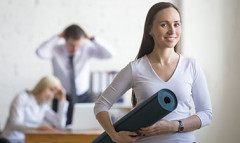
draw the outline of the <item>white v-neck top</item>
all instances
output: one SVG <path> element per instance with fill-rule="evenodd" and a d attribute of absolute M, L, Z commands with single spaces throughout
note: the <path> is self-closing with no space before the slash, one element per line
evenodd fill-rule
<path fill-rule="evenodd" d="M 146 55 L 143 57 L 129 63 L 125 68 L 121 70 L 110 85 L 98 99 L 95 104 L 94 111 L 96 116 L 100 112 L 104 111 L 108 111 L 111 107 L 125 92 L 131 88 L 134 90 L 138 102 L 137 106 L 145 100 L 154 94 L 161 89 L 166 88 L 172 90 L 175 94 L 178 100 L 178 104 L 176 109 L 165 117 L 165 119 L 170 120 L 179 120 L 190 117 L 191 115 L 190 111 L 191 107 L 191 99 L 193 99 L 195 106 L 196 115 L 200 118 L 202 127 L 207 125 L 211 122 L 212 118 L 212 109 L 211 102 L 207 85 L 205 77 L 203 72 L 201 68 L 197 62 L 193 59 L 185 57 L 181 55 L 177 66 L 173 74 L 169 80 L 165 82 L 158 76 L 152 67 Z M 148 137 L 144 137 L 136 142 L 139 143 L 181 143 L 190 143 L 195 142 L 195 137 L 193 131 L 189 132 L 175 133 L 164 135 L 160 135 Z"/>

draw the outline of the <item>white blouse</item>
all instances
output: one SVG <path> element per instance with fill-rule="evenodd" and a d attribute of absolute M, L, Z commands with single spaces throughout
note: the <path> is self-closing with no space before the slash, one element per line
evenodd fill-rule
<path fill-rule="evenodd" d="M 193 99 L 195 106 L 196 115 L 200 118 L 202 127 L 207 125 L 211 122 L 212 118 L 212 111 L 211 102 L 204 73 L 198 63 L 193 59 L 185 57 L 181 55 L 178 64 L 174 73 L 170 79 L 166 82 L 161 79 L 156 73 L 152 67 L 146 55 L 141 58 L 130 63 L 123 69 L 119 73 L 110 85 L 98 99 L 95 104 L 94 111 L 96 116 L 100 112 L 104 111 L 108 111 L 111 107 L 125 92 L 131 88 L 134 90 L 138 102 L 137 105 L 138 105 L 148 98 L 161 89 L 166 88 L 172 90 L 175 94 L 178 100 L 178 104 L 176 109 L 165 117 L 166 119 L 171 121 L 175 120 L 179 120 L 187 118 L 191 115 L 190 111 L 191 107 L 191 99 Z M 181 143 L 190 143 L 195 142 L 195 137 L 193 131 L 189 132 L 175 133 L 164 135 L 160 135 L 148 137 L 144 137 L 136 142 L 139 143 Z"/>
<path fill-rule="evenodd" d="M 10 112 L 6 125 L 3 131 L 2 136 L 9 139 L 10 140 L 24 140 L 25 138 L 24 132 L 30 131 L 37 128 L 38 127 L 42 124 L 44 120 L 51 125 L 56 128 L 62 129 L 61 128 L 65 127 L 66 121 L 66 115 L 68 106 L 68 102 L 59 102 L 58 112 L 57 113 L 52 110 L 49 105 L 45 104 L 43 104 L 39 105 L 36 99 L 33 95 L 28 93 L 25 91 L 17 95 L 11 103 Z"/>

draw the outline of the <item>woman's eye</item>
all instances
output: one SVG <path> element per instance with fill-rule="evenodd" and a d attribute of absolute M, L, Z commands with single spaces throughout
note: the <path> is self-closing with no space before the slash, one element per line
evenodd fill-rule
<path fill-rule="evenodd" d="M 180 25 L 180 23 L 176 23 L 175 22 L 174 27 L 179 27 Z"/>
<path fill-rule="evenodd" d="M 50 92 L 51 90 L 53 93 L 54 89 L 55 88 L 50 88 Z"/>
<path fill-rule="evenodd" d="M 168 25 L 166 24 L 161 24 L 161 27 L 166 27 Z"/>

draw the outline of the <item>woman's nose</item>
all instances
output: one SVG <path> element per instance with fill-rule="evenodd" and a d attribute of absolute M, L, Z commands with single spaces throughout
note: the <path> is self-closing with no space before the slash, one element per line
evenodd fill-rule
<path fill-rule="evenodd" d="M 174 26 L 170 26 L 168 29 L 168 34 L 171 35 L 175 33 L 175 29 Z"/>

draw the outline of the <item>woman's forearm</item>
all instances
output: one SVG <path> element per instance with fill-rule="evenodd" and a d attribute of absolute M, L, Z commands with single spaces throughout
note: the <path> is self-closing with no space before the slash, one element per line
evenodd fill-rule
<path fill-rule="evenodd" d="M 184 130 L 182 131 L 186 132 L 196 130 L 200 128 L 201 126 L 201 121 L 199 117 L 195 115 L 193 115 L 187 118 L 182 120 L 183 126 L 184 126 Z"/>
<path fill-rule="evenodd" d="M 162 119 L 151 126 L 142 128 L 138 131 L 143 135 L 148 136 L 153 136 L 163 134 L 175 133 L 179 131 L 179 122 L 175 120 L 176 121 L 171 121 L 164 119 Z M 198 116 L 194 115 L 182 120 L 181 120 L 183 124 L 184 129 L 182 130 L 185 132 L 192 131 L 200 128 L 201 126 L 201 122 Z"/>
<path fill-rule="evenodd" d="M 116 132 L 114 127 L 110 119 L 109 113 L 106 111 L 101 111 L 103 112 L 99 112 L 96 116 L 97 119 L 103 128 L 111 138 L 115 138 L 113 137 L 115 136 L 117 132 Z"/>
<path fill-rule="evenodd" d="M 31 131 L 37 129 L 37 126 L 32 125 L 34 126 L 28 126 L 23 124 L 25 123 L 13 123 L 12 121 L 11 126 L 11 128 L 18 131 L 22 132 L 26 132 Z"/>

